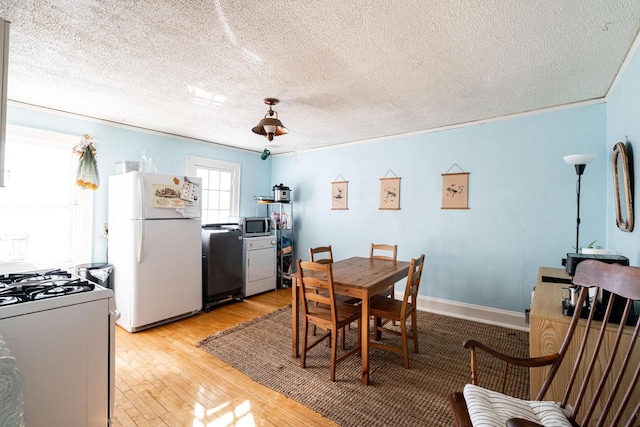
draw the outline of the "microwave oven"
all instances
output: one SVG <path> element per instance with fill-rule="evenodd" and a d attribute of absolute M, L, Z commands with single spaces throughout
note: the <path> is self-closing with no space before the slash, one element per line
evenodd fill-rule
<path fill-rule="evenodd" d="M 267 236 L 271 234 L 271 219 L 266 217 L 241 217 L 238 222 L 242 227 L 243 231 L 243 236 L 248 237 Z"/>

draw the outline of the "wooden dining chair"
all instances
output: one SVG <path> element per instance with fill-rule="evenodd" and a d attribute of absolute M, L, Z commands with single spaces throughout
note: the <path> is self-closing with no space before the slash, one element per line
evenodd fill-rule
<path fill-rule="evenodd" d="M 336 365 L 349 356 L 356 353 L 360 354 L 361 345 L 360 333 L 357 334 L 358 338 L 357 346 L 351 349 L 343 351 L 341 355 L 337 356 L 338 344 L 338 331 L 354 321 L 358 321 L 358 330 L 361 326 L 361 311 L 359 306 L 341 303 L 336 300 L 333 281 L 332 264 L 324 264 L 313 262 L 304 262 L 297 259 L 297 269 L 303 312 L 301 367 L 305 369 L 307 352 L 329 336 L 331 343 L 331 358 L 330 377 L 331 381 L 335 381 Z M 308 345 L 308 329 L 310 324 L 315 325 L 327 331 Z M 327 294 L 314 292 L 319 288 L 327 289 Z"/>
<path fill-rule="evenodd" d="M 314 262 L 323 263 L 321 264 L 333 263 L 333 257 L 331 245 L 326 246 L 322 246 L 313 248 L 309 248 L 309 261 Z M 343 295 L 335 294 L 337 301 L 349 304 L 358 304 L 362 301 L 358 298 L 350 297 Z M 315 336 L 315 327 L 313 333 Z M 349 327 L 350 330 L 350 324 Z"/>
<path fill-rule="evenodd" d="M 332 249 L 330 245 L 328 246 L 322 246 L 313 248 L 309 248 L 309 260 L 312 262 L 316 262 L 324 264 L 333 262 L 333 258 Z"/>
<path fill-rule="evenodd" d="M 321 246 L 313 248 L 309 248 L 309 261 L 318 263 L 325 264 L 333 263 L 333 257 L 332 250 L 330 245 L 326 246 Z M 312 325 L 312 335 L 315 336 L 317 331 L 316 330 L 316 325 Z M 315 291 L 317 293 L 321 291 L 317 288 Z M 344 347 L 344 332 L 343 334 L 343 349 Z"/>
<path fill-rule="evenodd" d="M 369 258 L 376 259 L 391 260 L 396 261 L 397 255 L 397 245 L 381 244 L 377 244 L 371 243 L 370 247 L 370 251 Z M 379 252 L 382 251 L 382 253 Z"/>
<path fill-rule="evenodd" d="M 418 292 L 424 265 L 425 256 L 423 253 L 420 257 L 411 260 L 410 266 L 403 299 L 398 301 L 394 297 L 390 298 L 383 295 L 374 295 L 370 301 L 370 313 L 374 319 L 374 332 L 376 341 L 380 341 L 382 337 L 383 332 L 400 335 L 402 339 L 402 347 L 397 347 L 380 342 L 371 342 L 370 346 L 401 353 L 404 357 L 404 367 L 409 369 L 408 345 L 408 339 L 412 339 L 414 343 L 414 352 L 418 353 L 417 319 L 416 314 Z M 383 319 L 400 322 L 400 331 L 383 326 Z M 411 334 L 407 330 L 406 320 L 411 317 Z"/>
<path fill-rule="evenodd" d="M 397 245 L 382 244 L 378 244 L 370 243 L 370 249 L 369 258 L 373 259 L 377 259 L 388 260 L 396 261 L 397 257 Z M 395 285 L 393 284 L 383 290 L 380 294 L 389 297 L 393 297 L 395 290 Z"/>
<path fill-rule="evenodd" d="M 632 308 L 640 299 L 640 268 L 609 264 L 594 260 L 586 260 L 578 263 L 573 280 L 574 284 L 581 287 L 576 307 L 584 308 L 574 310 L 564 339 L 557 353 L 531 358 L 515 358 L 498 352 L 476 341 L 468 340 L 462 344 L 471 351 L 471 384 L 466 385 L 463 392 L 454 393 L 447 398 L 457 427 L 470 426 L 480 418 L 489 425 L 506 425 L 510 427 L 552 425 L 563 426 L 639 426 L 640 401 L 637 384 L 640 373 L 640 346 L 637 340 L 640 326 Z M 519 400 L 504 394 L 509 366 L 523 366 L 531 369 L 545 367 L 548 372 L 534 401 Z M 501 393 L 478 386 L 477 350 L 481 350 L 502 361 L 504 365 Z M 564 397 L 557 403 L 543 400 L 549 389 Z M 502 407 L 500 413 L 494 410 Z"/>

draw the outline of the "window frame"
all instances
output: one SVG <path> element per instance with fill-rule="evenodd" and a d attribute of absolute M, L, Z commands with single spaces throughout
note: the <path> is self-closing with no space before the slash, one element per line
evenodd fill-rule
<path fill-rule="evenodd" d="M 231 189 L 230 193 L 231 197 L 230 204 L 230 217 L 236 217 L 239 215 L 240 203 L 241 168 L 241 163 L 231 162 L 216 159 L 193 156 L 187 156 L 187 166 L 186 168 L 188 176 L 197 176 L 196 168 L 219 171 L 230 172 L 231 174 Z"/>
<path fill-rule="evenodd" d="M 94 197 L 94 191 L 80 189 L 72 181 L 71 186 L 71 215 L 72 229 L 71 246 L 71 260 L 56 266 L 62 268 L 71 268 L 77 265 L 92 261 L 92 252 L 94 235 L 93 231 Z M 70 156 L 73 148 L 79 142 L 79 137 L 75 135 L 43 130 L 17 125 L 7 125 L 7 145 L 15 143 L 25 143 L 32 146 L 54 144 L 69 150 Z"/>

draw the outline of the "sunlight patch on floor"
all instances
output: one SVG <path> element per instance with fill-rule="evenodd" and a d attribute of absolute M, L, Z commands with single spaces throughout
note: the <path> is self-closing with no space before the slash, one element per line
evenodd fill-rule
<path fill-rule="evenodd" d="M 230 402 L 226 402 L 214 408 L 207 409 L 196 401 L 194 407 L 194 414 L 193 427 L 225 427 L 229 426 L 246 427 L 255 427 L 255 421 L 251 409 L 251 405 L 250 401 L 246 400 L 234 408 Z"/>

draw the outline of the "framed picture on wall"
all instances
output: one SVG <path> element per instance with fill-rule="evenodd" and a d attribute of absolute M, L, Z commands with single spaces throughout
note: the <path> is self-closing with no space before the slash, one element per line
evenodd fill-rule
<path fill-rule="evenodd" d="M 442 190 L 442 209 L 468 209 L 468 172 L 463 172 L 459 173 L 446 173 L 442 174 L 443 189 Z"/>
<path fill-rule="evenodd" d="M 400 182 L 401 178 L 397 177 L 392 178 L 380 178 L 380 199 L 379 210 L 400 210 Z"/>
<path fill-rule="evenodd" d="M 337 182 L 332 182 L 331 203 L 331 210 L 348 210 L 348 181 L 339 181 Z"/>

